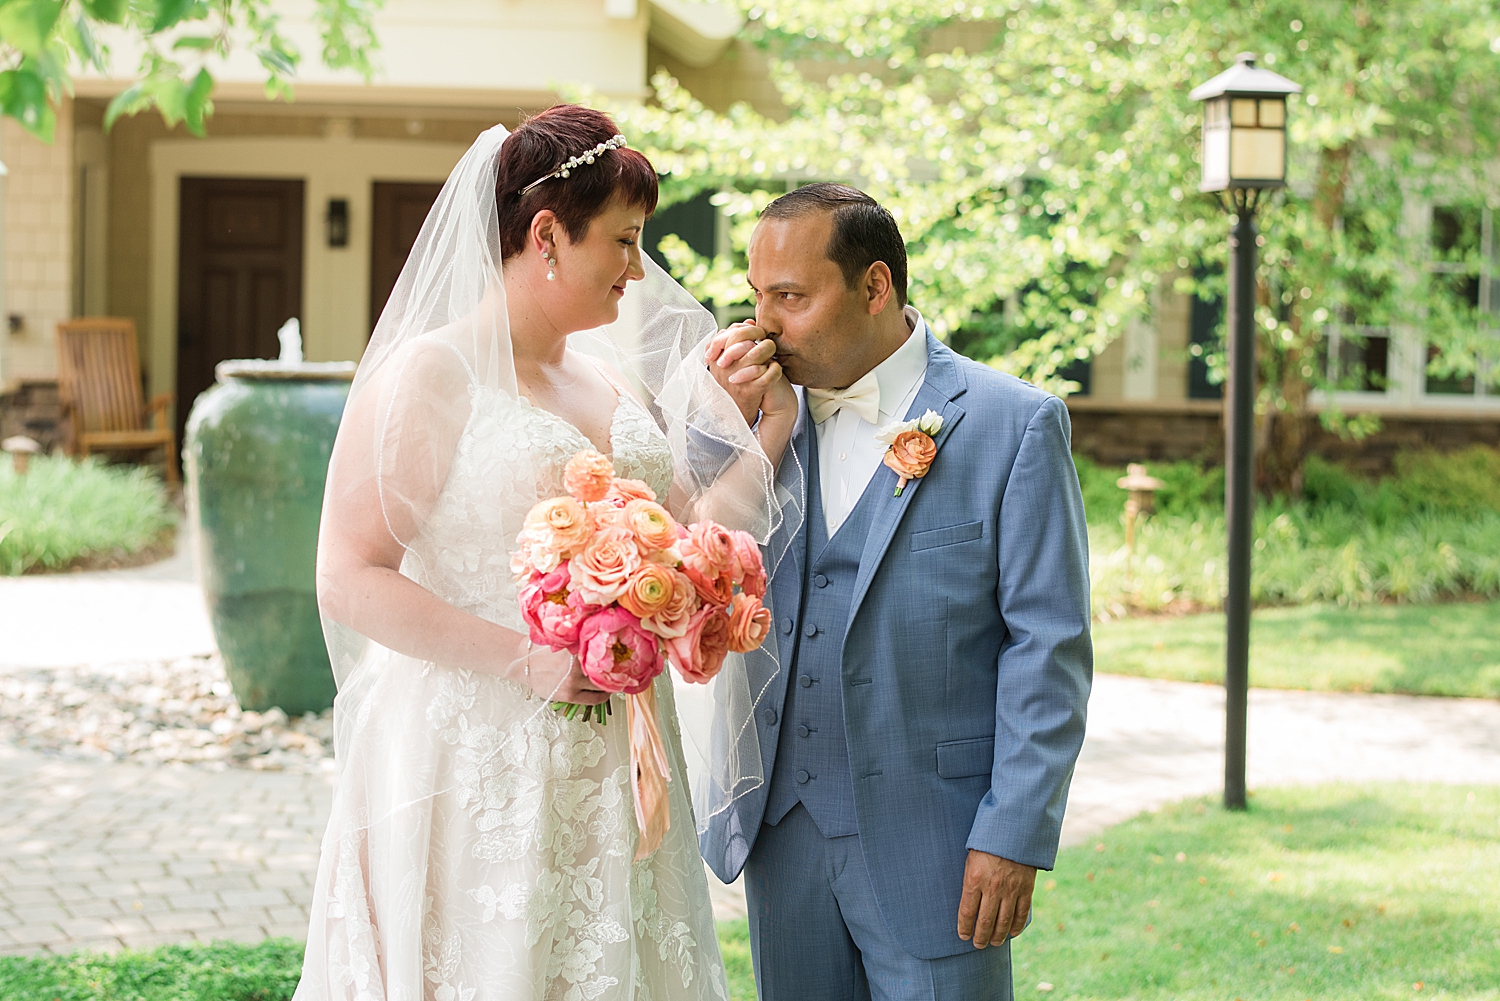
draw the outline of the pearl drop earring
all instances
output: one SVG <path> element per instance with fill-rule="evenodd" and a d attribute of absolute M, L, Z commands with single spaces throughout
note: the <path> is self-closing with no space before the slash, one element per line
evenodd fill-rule
<path fill-rule="evenodd" d="M 543 256 L 547 261 L 549 269 L 547 275 L 547 281 L 553 281 L 556 279 L 555 268 L 557 262 L 555 258 L 550 256 L 547 250 L 543 249 L 541 252 Z"/>

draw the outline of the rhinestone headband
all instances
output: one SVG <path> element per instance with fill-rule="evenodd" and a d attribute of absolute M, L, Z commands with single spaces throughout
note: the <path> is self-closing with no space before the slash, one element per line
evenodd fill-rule
<path fill-rule="evenodd" d="M 601 143 L 590 150 L 569 159 L 553 172 L 529 184 L 520 190 L 519 194 L 523 196 L 532 189 L 552 178 L 567 178 L 572 170 L 580 166 L 594 163 L 596 158 L 606 152 L 626 145 L 626 137 L 618 134 L 611 139 Z"/>

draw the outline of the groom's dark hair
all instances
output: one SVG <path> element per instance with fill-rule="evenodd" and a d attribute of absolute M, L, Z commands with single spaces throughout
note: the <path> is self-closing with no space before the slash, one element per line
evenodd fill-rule
<path fill-rule="evenodd" d="M 904 241 L 892 215 L 869 195 L 852 187 L 828 182 L 818 182 L 799 187 L 771 202 L 762 212 L 761 218 L 790 219 L 816 212 L 832 212 L 832 232 L 826 251 L 827 257 L 840 267 L 848 287 L 852 289 L 873 263 L 882 262 L 889 268 L 898 304 L 904 308 L 907 301 L 907 261 Z"/>

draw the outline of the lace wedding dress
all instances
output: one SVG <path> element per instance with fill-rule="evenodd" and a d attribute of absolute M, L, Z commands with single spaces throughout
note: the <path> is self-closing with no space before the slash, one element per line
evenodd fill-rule
<path fill-rule="evenodd" d="M 631 796 L 627 728 L 620 696 L 608 726 L 565 720 L 519 682 L 418 661 L 375 646 L 340 693 L 340 703 L 359 706 L 358 717 L 341 722 L 349 734 L 316 883 L 308 947 L 298 999 L 613 1001 L 728 998 L 694 823 L 672 685 L 666 672 L 655 683 L 671 771 L 671 826 L 659 851 L 634 864 L 637 831 Z M 439 500 L 403 562 L 401 571 L 452 605 L 524 634 L 508 553 L 533 502 L 562 493 L 566 460 L 592 444 L 562 418 L 475 382 L 469 416 Z M 622 391 L 610 431 L 616 474 L 645 481 L 664 499 L 671 487 L 673 461 L 667 442 L 639 401 Z M 535 497 L 518 497 L 517 482 L 535 482 Z"/>

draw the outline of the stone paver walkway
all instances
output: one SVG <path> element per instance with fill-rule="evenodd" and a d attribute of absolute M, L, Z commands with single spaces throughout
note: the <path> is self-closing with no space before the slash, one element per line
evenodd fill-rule
<path fill-rule="evenodd" d="M 320 841 L 332 793 L 325 775 L 96 763 L 56 759 L 0 744 L 0 954 L 146 946 L 171 941 L 303 936 Z M 1391 780 L 1500 784 L 1500 701 L 1255 690 L 1251 693 L 1249 785 Z M 1115 822 L 1186 796 L 1215 793 L 1222 785 L 1223 692 L 1218 687 L 1103 675 L 1096 677 L 1087 739 L 1073 783 L 1063 843 L 1080 844 Z M 95 574 L 0 580 L 0 670 L 176 657 L 211 652 L 212 638 L 186 554 L 152 567 Z M 709 880 L 720 918 L 744 915 L 743 891 Z"/>
<path fill-rule="evenodd" d="M 0 747 L 0 911 L 0 952 L 64 951 L 85 947 L 112 948 L 181 940 L 303 935 L 319 841 L 330 798 L 329 780 L 322 776 L 59 761 Z M 1500 702 L 1255 690 L 1251 697 L 1251 785 L 1390 780 L 1500 783 Z M 1073 787 L 1063 841 L 1080 844 L 1114 822 L 1181 797 L 1215 792 L 1221 787 L 1222 693 L 1214 687 L 1100 675 L 1095 688 L 1090 732 Z M 720 918 L 743 915 L 743 893 L 709 878 Z"/>

